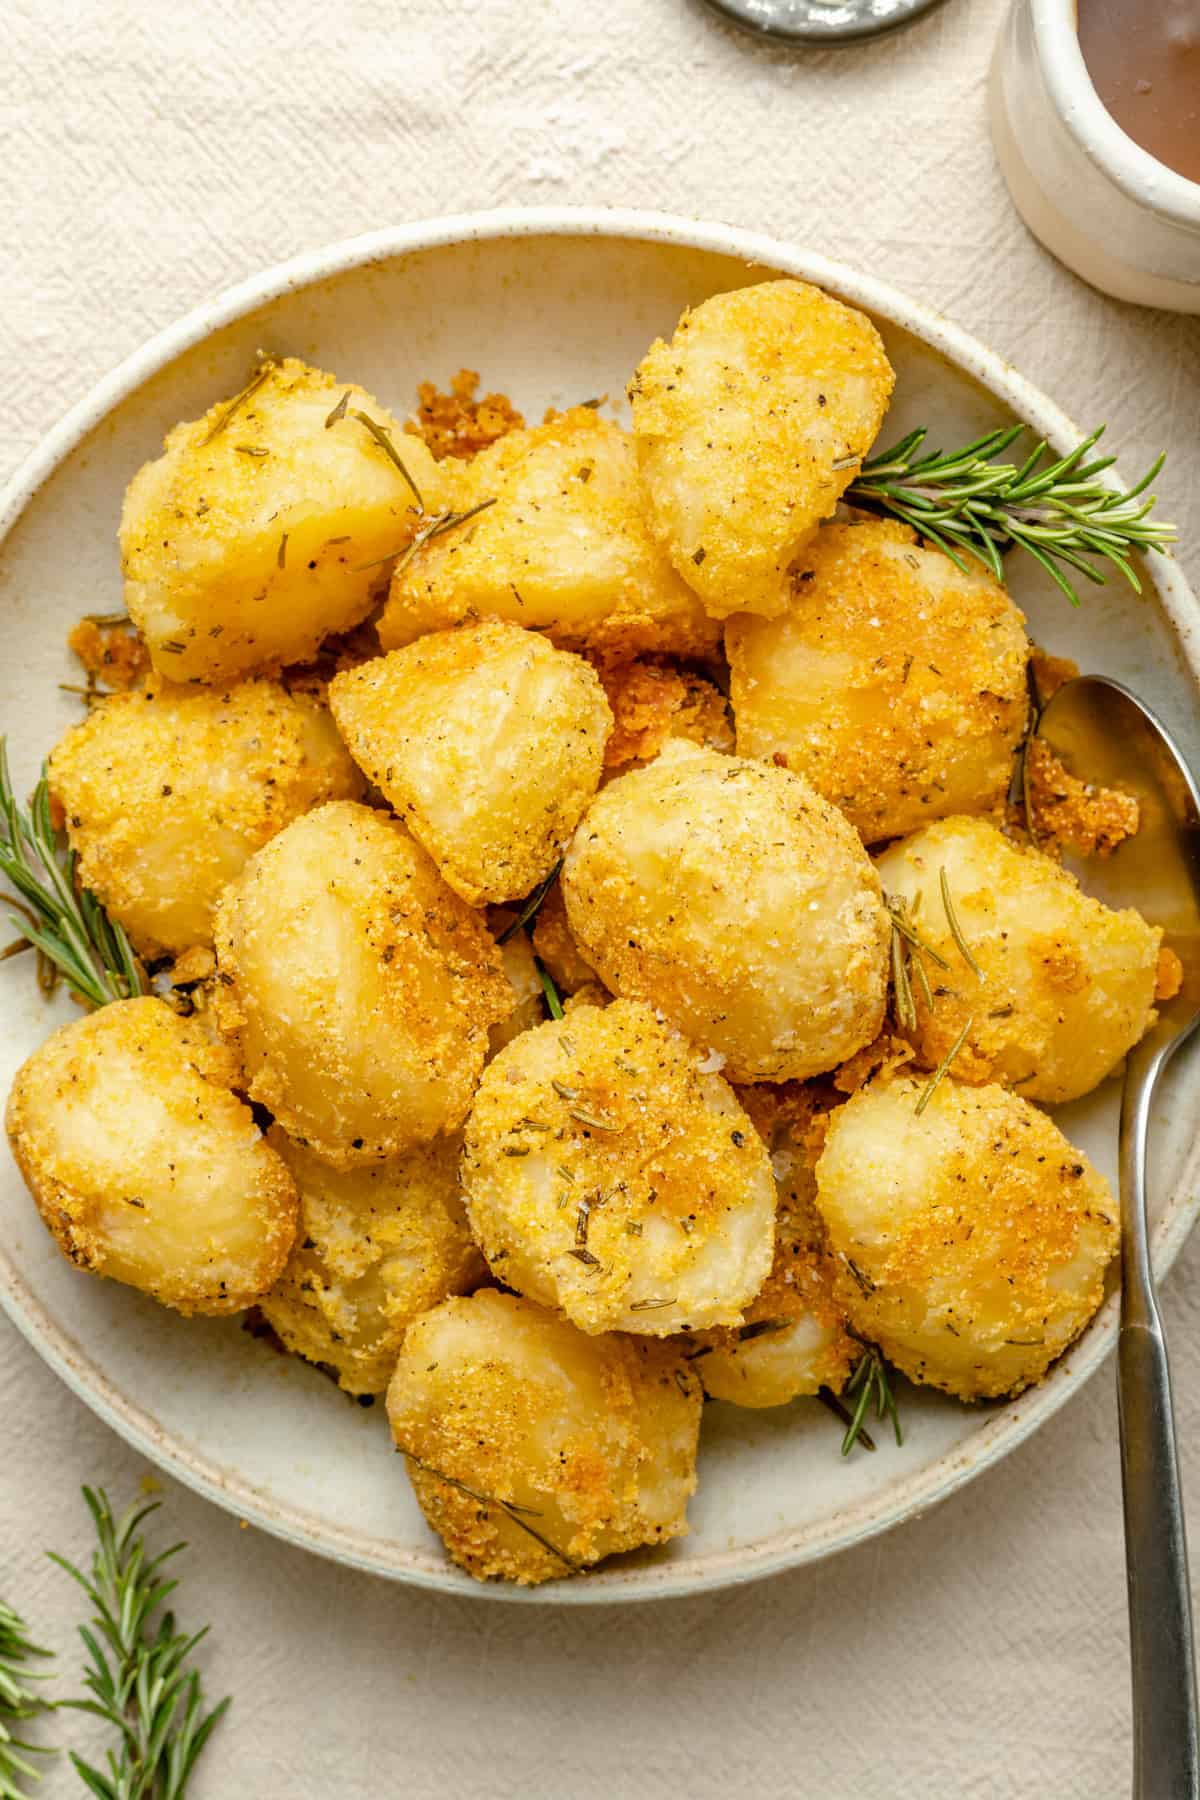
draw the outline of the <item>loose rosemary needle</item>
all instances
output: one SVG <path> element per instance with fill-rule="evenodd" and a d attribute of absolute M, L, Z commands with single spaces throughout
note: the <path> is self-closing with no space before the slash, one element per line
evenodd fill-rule
<path fill-rule="evenodd" d="M 1116 568 L 1137 592 L 1142 586 L 1128 558 L 1135 550 L 1164 547 L 1177 536 L 1173 524 L 1149 521 L 1156 500 L 1146 492 L 1164 464 L 1161 455 L 1136 485 L 1124 493 L 1102 479 L 1116 459 L 1105 455 L 1088 459 L 1104 428 L 1097 429 L 1064 458 L 1052 459 L 1044 441 L 1039 441 L 1021 465 L 995 462 L 1026 429 L 1018 425 L 985 434 L 957 451 L 920 453 L 928 432 L 915 429 L 891 448 L 867 460 L 845 494 L 848 501 L 890 513 L 906 522 L 966 571 L 966 555 L 984 564 L 999 582 L 1004 580 L 1002 553 L 1016 545 L 1038 560 L 1073 605 L 1081 603 L 1069 572 L 1099 584 L 1107 578 L 1106 564 Z"/>
<path fill-rule="evenodd" d="M 870 1405 L 874 1399 L 877 1419 L 891 1418 L 897 1446 L 903 1444 L 903 1435 L 896 1402 L 886 1365 L 877 1348 L 867 1345 L 844 1390 L 847 1397 L 856 1396 L 853 1412 L 842 1441 L 841 1454 L 846 1457 L 863 1435 L 863 1428 Z"/>
<path fill-rule="evenodd" d="M 143 973 L 122 927 L 109 918 L 94 895 L 76 882 L 76 854 L 61 853 L 51 816 L 47 776 L 43 771 L 26 812 L 18 806 L 12 788 L 5 741 L 0 735 L 0 873 L 18 893 L 17 911 L 23 916 L 10 918 L 16 930 L 59 970 L 74 994 L 86 1004 L 95 1007 L 145 992 Z"/>

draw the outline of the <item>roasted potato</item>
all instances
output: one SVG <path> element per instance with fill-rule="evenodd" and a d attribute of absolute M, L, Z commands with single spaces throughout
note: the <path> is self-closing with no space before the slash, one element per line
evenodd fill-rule
<path fill-rule="evenodd" d="M 299 1230 L 284 1272 L 261 1301 L 261 1312 L 291 1352 L 335 1370 L 340 1387 L 355 1395 L 384 1393 L 394 1369 L 406 1329 L 413 1319 L 449 1296 L 468 1292 L 486 1278 L 486 1267 L 468 1232 L 458 1174 L 461 1140 L 445 1137 L 388 1161 L 338 1172 L 273 1126 L 267 1138 L 291 1171 L 299 1192 Z"/>
<path fill-rule="evenodd" d="M 605 751 L 605 770 L 615 771 L 653 760 L 667 741 L 679 737 L 710 749 L 731 752 L 735 746 L 728 702 L 715 685 L 693 671 L 666 664 L 639 659 L 629 662 L 601 662 L 599 670 L 615 723 Z"/>
<path fill-rule="evenodd" d="M 696 1043 L 722 1059 L 730 1080 L 746 1082 L 799 1079 L 831 1069 L 875 1037 L 883 1017 L 890 928 L 874 872 L 855 832 L 807 782 L 785 770 L 671 741 L 653 764 L 615 778 L 592 802 L 568 850 L 561 878 L 568 919 L 583 954 L 612 991 L 658 1008 Z"/>
<path fill-rule="evenodd" d="M 332 802 L 293 822 L 252 858 L 221 898 L 214 927 L 219 974 L 214 988 L 216 1023 L 238 1052 L 246 1091 L 269 1109 L 288 1133 L 339 1169 L 392 1156 L 461 1125 L 484 1062 L 489 1028 L 512 1011 L 513 995 L 485 922 L 443 883 L 432 862 L 398 822 L 354 802 Z"/>
<path fill-rule="evenodd" d="M 512 993 L 512 1006 L 508 1014 L 489 1029 L 489 1054 L 494 1054 L 522 1032 L 541 1022 L 545 1016 L 544 996 L 530 939 L 524 930 L 516 930 L 501 943 L 499 939 L 506 927 L 514 923 L 518 915 L 506 909 L 497 909 L 488 921 L 497 938 L 503 969 Z"/>
<path fill-rule="evenodd" d="M 788 608 L 791 565 L 857 474 L 882 421 L 895 379 L 878 332 L 868 318 L 815 287 L 793 280 L 776 280 L 714 296 L 682 316 L 672 341 L 653 343 L 630 384 L 634 431 L 650 526 L 674 566 L 717 619 L 739 611 L 773 617 Z"/>
<path fill-rule="evenodd" d="M 517 626 L 495 620 L 427 636 L 405 648 L 340 674 L 330 684 L 329 699 L 338 726 L 354 757 L 434 860 L 449 885 L 472 905 L 522 898 L 550 873 L 598 784 L 612 717 L 598 677 L 586 661 Z"/>
<path fill-rule="evenodd" d="M 326 800 L 357 798 L 364 785 L 325 708 L 268 680 L 249 680 L 224 689 L 181 688 L 152 679 L 144 690 L 106 697 L 58 743 L 49 762 L 50 794 L 62 810 L 71 847 L 79 855 L 79 877 L 126 929 L 136 949 L 146 958 L 211 943 L 213 910 L 223 887 L 241 870 L 249 856 L 294 818 Z"/>
<path fill-rule="evenodd" d="M 79 1267 L 133 1286 L 182 1313 L 228 1314 L 251 1305 L 276 1281 L 292 1246 L 297 1224 L 297 1189 L 283 1160 L 266 1144 L 249 1108 L 229 1090 L 236 1068 L 197 1022 L 181 1018 L 160 998 L 143 997 L 115 1002 L 59 1028 L 19 1069 L 8 1102 L 6 1124 L 14 1156 L 45 1222 L 64 1254 Z"/>
<path fill-rule="evenodd" d="M 906 1031 L 923 1066 L 935 1069 L 969 1023 L 967 1038 L 953 1064 L 956 1078 L 973 1082 L 1004 1081 L 1032 1100 L 1055 1103 L 1080 1097 L 1109 1075 L 1155 1020 L 1154 1001 L 1161 932 L 1131 908 L 1115 912 L 1082 891 L 1074 877 L 1044 853 L 1018 848 L 987 820 L 964 817 L 942 820 L 890 846 L 876 861 L 888 896 L 904 902 L 932 956 L 925 956 L 932 1007 L 917 979 L 911 982 L 916 1023 Z M 954 923 L 976 967 L 967 963 L 947 912 L 947 895 Z"/>
<path fill-rule="evenodd" d="M 1117 1209 L 1104 1180 L 1040 1109 L 1000 1086 L 969 1087 L 943 1077 L 918 1115 L 916 1108 L 927 1082 L 903 1076 L 872 1082 L 832 1115 L 817 1169 L 817 1202 L 838 1267 L 836 1294 L 856 1332 L 873 1343 L 909 1378 L 969 1400 L 1016 1394 L 1039 1379 L 1089 1322 L 1104 1295 L 1105 1275 L 1117 1243 Z"/>
<path fill-rule="evenodd" d="M 596 972 L 582 954 L 569 926 L 560 883 L 555 883 L 542 903 L 535 920 L 532 941 L 535 952 L 561 993 L 573 994 L 598 982 Z"/>
<path fill-rule="evenodd" d="M 126 493 L 120 529 L 126 605 L 148 646 L 154 667 L 173 681 L 224 682 L 244 672 L 307 660 L 326 636 L 354 626 L 368 612 L 387 559 L 410 541 L 425 512 L 435 514 L 451 500 L 454 477 L 366 391 L 290 358 L 263 364 L 243 393 L 213 407 L 201 420 L 179 424 L 167 437 L 163 455 L 137 472 Z"/>
<path fill-rule="evenodd" d="M 488 1288 L 467 1299 L 450 1299 L 411 1324 L 386 1398 L 390 1424 L 426 1519 L 455 1561 L 478 1579 L 505 1578 L 526 1586 L 578 1572 L 608 1555 L 686 1534 L 686 1502 L 696 1486 L 695 1465 L 701 1406 L 700 1386 L 674 1346 L 623 1335 L 588 1336 L 528 1300 Z"/>
<path fill-rule="evenodd" d="M 646 530 L 632 439 L 615 424 L 579 406 L 536 428 L 512 432 L 464 466 L 457 504 L 462 511 L 492 503 L 460 527 L 431 538 L 411 559 L 397 567 L 378 632 L 385 651 L 473 617 L 496 618 L 544 631 L 558 644 L 631 656 L 652 650 L 688 656 L 712 656 L 719 651 L 720 635 L 687 585 L 679 579 Z"/>
<path fill-rule="evenodd" d="M 696 1052 L 639 1004 L 626 1001 L 601 1009 L 580 1004 L 568 1017 L 526 1032 L 498 1055 L 485 1072 L 467 1122 L 462 1175 L 471 1227 L 491 1267 L 505 1284 L 547 1305 L 556 1305 L 587 1333 L 617 1329 L 662 1336 L 693 1326 L 739 1324 L 772 1265 L 775 1193 L 767 1151 L 725 1081 L 701 1070 Z"/>
<path fill-rule="evenodd" d="M 845 1315 L 834 1294 L 835 1267 L 824 1246 L 822 1225 L 816 1210 L 815 1154 L 806 1138 L 815 1117 L 827 1109 L 809 1087 L 789 1083 L 783 1088 L 750 1087 L 738 1095 L 767 1145 L 778 1194 L 775 1255 L 770 1275 L 746 1311 L 744 1324 L 693 1334 L 685 1354 L 710 1397 L 752 1409 L 775 1407 L 826 1388 L 840 1393 L 863 1348 L 847 1331 Z"/>
<path fill-rule="evenodd" d="M 726 637 L 739 754 L 780 762 L 805 775 L 872 844 L 951 813 L 988 811 L 1002 805 L 1027 713 L 1026 663 L 1029 651 L 1022 615 L 1000 586 L 981 568 L 965 574 L 938 550 L 922 548 L 906 525 L 866 519 L 823 526 L 796 564 L 787 612 L 768 621 L 744 613 L 728 621 Z"/>

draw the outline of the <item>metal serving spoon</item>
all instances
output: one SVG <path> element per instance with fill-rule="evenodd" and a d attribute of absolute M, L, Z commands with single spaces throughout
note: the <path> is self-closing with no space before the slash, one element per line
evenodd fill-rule
<path fill-rule="evenodd" d="M 1141 827 L 1109 857 L 1088 867 L 1088 888 L 1111 904 L 1132 905 L 1159 926 L 1184 966 L 1183 986 L 1177 998 L 1159 1005 L 1159 1023 L 1128 1056 L 1120 1122 L 1120 1160 L 1122 1282 L 1118 1380 L 1133 1696 L 1134 1800 L 1196 1800 L 1200 1794 L 1195 1671 L 1186 1541 L 1167 1352 L 1150 1263 L 1146 1206 L 1146 1167 L 1152 1103 L 1159 1078 L 1168 1061 L 1200 1023 L 1200 789 L 1177 746 L 1159 720 L 1121 684 L 1096 675 L 1067 682 L 1050 700 L 1037 729 L 1077 777 L 1135 792 L 1141 807 Z"/>

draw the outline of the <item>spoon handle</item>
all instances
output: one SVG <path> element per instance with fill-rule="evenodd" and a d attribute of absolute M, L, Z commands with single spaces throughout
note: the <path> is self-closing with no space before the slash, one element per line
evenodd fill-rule
<path fill-rule="evenodd" d="M 1186 1541 L 1167 1352 L 1150 1268 L 1145 1190 L 1146 1158 L 1151 1100 L 1165 1056 L 1148 1045 L 1130 1055 L 1122 1106 L 1120 1152 L 1122 1219 L 1122 1311 L 1119 1347 L 1119 1403 L 1133 1698 L 1134 1800 L 1197 1800 L 1200 1790 L 1195 1669 Z"/>

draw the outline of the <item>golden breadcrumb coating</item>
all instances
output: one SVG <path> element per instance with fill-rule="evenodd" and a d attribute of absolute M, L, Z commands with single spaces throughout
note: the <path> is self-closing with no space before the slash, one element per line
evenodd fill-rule
<path fill-rule="evenodd" d="M 573 994 L 584 987 L 598 983 L 596 972 L 581 952 L 568 923 L 561 885 L 556 882 L 547 895 L 536 916 L 533 933 L 533 948 L 561 994 Z"/>
<path fill-rule="evenodd" d="M 458 1174 L 461 1140 L 445 1137 L 387 1161 L 338 1172 L 273 1126 L 267 1138 L 290 1169 L 299 1191 L 299 1227 L 290 1259 L 276 1283 L 260 1302 L 262 1313 L 289 1351 L 334 1370 L 341 1388 L 354 1395 L 385 1392 L 410 1321 L 449 1296 L 469 1292 L 486 1278 L 486 1267 L 468 1232 Z"/>
<path fill-rule="evenodd" d="M 697 1053 L 637 1002 L 620 1001 L 604 1009 L 582 1006 L 521 1036 L 497 1056 L 484 1073 L 466 1128 L 463 1175 L 471 1227 L 491 1267 L 505 1284 L 545 1304 L 558 1306 L 585 1332 L 620 1330 L 663 1336 L 693 1326 L 739 1322 L 770 1270 L 776 1196 L 766 1149 L 725 1081 L 701 1070 Z"/>
<path fill-rule="evenodd" d="M 719 650 L 720 634 L 650 537 L 644 520 L 633 443 L 626 433 L 588 407 L 577 407 L 536 428 L 512 432 L 462 467 L 456 505 L 459 510 L 494 502 L 467 523 L 432 539 L 396 571 L 378 633 L 384 650 L 406 645 L 423 634 L 476 618 L 498 618 L 543 631 L 566 648 L 590 648 L 628 657 L 650 650 L 686 656 L 712 656 Z"/>
<path fill-rule="evenodd" d="M 833 512 L 840 496 L 856 476 L 881 424 L 895 380 L 878 332 L 868 318 L 815 287 L 793 280 L 776 280 L 714 296 L 682 316 L 672 341 L 652 344 L 629 386 L 633 423 L 650 526 L 675 567 L 717 619 L 739 611 L 774 617 L 789 605 L 788 574 L 819 522 Z"/>
<path fill-rule="evenodd" d="M 496 620 L 432 635 L 339 675 L 330 683 L 329 701 L 339 728 L 354 757 L 434 860 L 450 886 L 472 905 L 522 898 L 550 873 L 599 783 L 612 717 L 598 676 L 583 658 L 558 649 L 534 632 Z"/>
<path fill-rule="evenodd" d="M 912 980 L 916 1027 L 906 1030 L 922 1067 L 936 1068 L 970 1020 L 970 1030 L 953 1067 L 956 1078 L 973 1082 L 999 1080 L 1015 1085 L 1026 1098 L 1051 1103 L 1079 1098 L 1108 1076 L 1155 1020 L 1153 1005 L 1162 932 L 1133 909 L 1112 910 L 1082 891 L 1074 877 L 1042 852 L 1018 848 L 986 819 L 946 819 L 893 844 L 876 861 L 885 892 L 916 910 L 918 933 L 948 966 L 925 959 L 933 1004 L 931 1009 L 918 980 Z M 951 930 L 940 883 L 944 870 L 955 922 L 981 974 L 969 968 Z"/>
<path fill-rule="evenodd" d="M 524 419 L 504 393 L 489 393 L 480 400 L 475 397 L 480 378 L 478 372 L 463 367 L 452 377 L 450 390 L 442 393 L 431 380 L 419 384 L 416 418 L 405 423 L 406 432 L 421 438 L 436 460 L 448 457 L 467 460 L 511 431 L 523 427 Z"/>
<path fill-rule="evenodd" d="M 272 1285 L 286 1261 L 297 1227 L 296 1187 L 283 1161 L 265 1142 L 249 1108 L 229 1090 L 236 1072 L 231 1057 L 195 1022 L 179 1017 L 162 999 L 143 997 L 115 1002 L 59 1028 L 17 1071 L 5 1118 L 14 1156 L 47 1226 L 65 1255 L 79 1267 L 133 1286 L 182 1313 L 227 1314 L 249 1306 Z"/>
<path fill-rule="evenodd" d="M 814 1117 L 825 1117 L 832 1100 L 812 1087 L 793 1083 L 778 1088 L 748 1087 L 737 1094 L 769 1150 L 778 1197 L 775 1257 L 765 1284 L 746 1310 L 744 1325 L 694 1334 L 685 1353 L 710 1397 L 753 1409 L 775 1407 L 826 1387 L 838 1394 L 863 1350 L 846 1329 L 845 1316 L 834 1295 L 835 1268 L 823 1245 L 823 1227 L 815 1210 L 814 1150 L 808 1140 Z"/>
<path fill-rule="evenodd" d="M 410 1325 L 387 1399 L 390 1424 L 426 1520 L 441 1537 L 452 1559 L 478 1579 L 504 1578 L 528 1586 L 578 1572 L 607 1556 L 687 1534 L 686 1505 L 696 1485 L 695 1466 L 701 1407 L 701 1388 L 674 1346 L 616 1334 L 592 1338 L 525 1299 L 488 1289 L 465 1299 L 450 1299 Z"/>
<path fill-rule="evenodd" d="M 729 1079 L 741 1081 L 800 1079 L 832 1068 L 876 1036 L 883 1018 L 890 929 L 873 869 L 854 830 L 804 779 L 783 769 L 671 741 L 654 763 L 615 778 L 592 802 L 568 850 L 561 875 L 568 920 L 583 953 L 612 991 L 658 1008 L 696 1043 L 723 1057 Z"/>
<path fill-rule="evenodd" d="M 250 680 L 222 689 L 180 688 L 153 678 L 143 690 L 106 697 L 60 741 L 49 761 L 51 795 L 61 808 L 71 847 L 79 854 L 79 877 L 123 926 L 143 957 L 211 942 L 213 909 L 222 890 L 251 855 L 292 819 L 326 800 L 355 798 L 364 786 L 324 707 L 269 680 Z"/>
<path fill-rule="evenodd" d="M 1154 999 L 1159 1002 L 1166 1002 L 1174 998 L 1181 992 L 1184 982 L 1184 968 L 1181 960 L 1175 951 L 1164 944 L 1158 954 Z"/>
<path fill-rule="evenodd" d="M 1072 775 L 1045 740 L 1033 734 L 1026 745 L 1024 760 L 1024 788 L 1038 847 L 1053 852 L 1068 848 L 1083 858 L 1108 856 L 1127 838 L 1136 834 L 1140 823 L 1140 805 L 1135 795 L 1085 782 Z"/>
<path fill-rule="evenodd" d="M 632 764 L 652 761 L 670 738 L 683 738 L 710 749 L 731 752 L 735 746 L 728 701 L 711 682 L 689 670 L 667 664 L 636 660 L 629 662 L 599 662 L 599 672 L 614 718 L 614 728 L 605 750 L 605 770 L 620 770 Z"/>
<path fill-rule="evenodd" d="M 225 891 L 216 914 L 215 939 L 219 968 L 215 991 L 217 1025 L 237 1049 L 248 1094 L 269 1108 L 284 1129 L 337 1168 L 387 1158 L 461 1124 L 483 1066 L 490 1027 L 512 1011 L 513 995 L 486 924 L 443 883 L 430 859 L 396 820 L 353 802 L 332 802 L 296 820 L 253 857 Z"/>
<path fill-rule="evenodd" d="M 951 813 L 986 811 L 1001 806 L 1027 716 L 1026 660 L 1028 652 L 1023 617 L 1001 587 L 981 569 L 965 575 L 941 552 L 919 547 L 914 533 L 900 522 L 862 519 L 823 526 L 797 562 L 789 608 L 772 621 L 743 614 L 728 622 L 726 637 L 739 754 L 786 762 L 843 811 L 869 844 Z"/>
<path fill-rule="evenodd" d="M 920 1115 L 914 1109 L 927 1083 L 904 1076 L 873 1082 L 830 1116 L 817 1171 L 817 1202 L 838 1267 L 836 1291 L 853 1328 L 908 1377 L 968 1400 L 1012 1395 L 1037 1381 L 1089 1322 L 1103 1298 L 1106 1272 L 1117 1244 L 1117 1207 L 1104 1180 L 1041 1110 L 1001 1086 L 969 1087 L 943 1077 Z"/>
<path fill-rule="evenodd" d="M 96 684 L 101 683 L 113 690 L 125 691 L 141 680 L 149 668 L 149 657 L 143 640 L 124 623 L 108 624 L 93 616 L 85 616 L 73 628 L 66 639 L 68 647 L 81 663 L 87 675 L 89 694 L 100 691 Z"/>
<path fill-rule="evenodd" d="M 389 557 L 409 542 L 425 510 L 435 514 L 451 501 L 453 477 L 366 390 L 289 358 L 264 365 L 242 395 L 218 403 L 200 420 L 178 424 L 168 435 L 163 456 L 140 469 L 126 492 L 120 530 L 126 606 L 147 644 L 154 667 L 173 681 L 221 682 L 248 671 L 308 660 L 328 634 L 345 631 L 366 615 Z M 356 414 L 362 412 L 390 439 L 422 496 L 420 502 L 387 451 Z"/>

